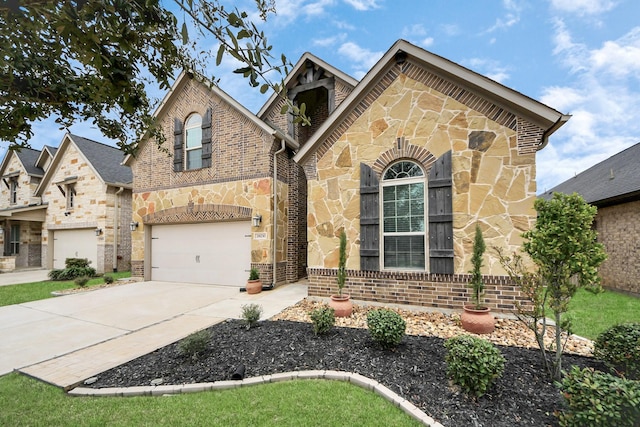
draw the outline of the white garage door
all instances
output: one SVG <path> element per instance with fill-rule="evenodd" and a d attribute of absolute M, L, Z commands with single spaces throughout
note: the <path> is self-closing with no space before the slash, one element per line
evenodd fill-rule
<path fill-rule="evenodd" d="M 86 258 L 91 262 L 90 266 L 97 269 L 97 238 L 95 234 L 95 229 L 92 228 L 88 229 L 80 229 L 58 230 L 53 231 L 53 269 L 65 269 L 65 258 Z"/>
<path fill-rule="evenodd" d="M 151 227 L 151 280 L 178 282 L 242 286 L 246 285 L 251 261 L 251 230 L 249 221 L 234 222 L 164 225 L 155 225 Z"/>

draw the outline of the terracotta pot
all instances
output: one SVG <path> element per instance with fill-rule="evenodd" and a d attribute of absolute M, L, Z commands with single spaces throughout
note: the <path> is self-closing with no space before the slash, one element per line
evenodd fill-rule
<path fill-rule="evenodd" d="M 353 305 L 350 299 L 349 295 L 344 294 L 342 295 L 331 295 L 330 299 L 329 306 L 334 309 L 336 317 L 350 317 L 353 311 Z"/>
<path fill-rule="evenodd" d="M 495 320 L 488 307 L 484 307 L 477 309 L 473 306 L 465 305 L 461 318 L 462 327 L 469 332 L 477 334 L 488 334 L 493 332 L 495 328 Z"/>
<path fill-rule="evenodd" d="M 261 280 L 249 280 L 248 282 L 247 280 L 246 290 L 247 294 L 256 294 L 261 292 L 262 290 L 262 284 Z"/>

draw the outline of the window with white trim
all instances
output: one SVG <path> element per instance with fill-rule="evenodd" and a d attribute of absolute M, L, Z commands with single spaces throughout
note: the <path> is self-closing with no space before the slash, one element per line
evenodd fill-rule
<path fill-rule="evenodd" d="M 185 123 L 185 139 L 186 165 L 185 170 L 202 168 L 202 117 L 198 114 L 194 113 L 188 117 Z"/>
<path fill-rule="evenodd" d="M 75 188 L 73 184 L 67 184 L 66 186 L 65 184 L 66 200 L 66 210 L 68 211 L 73 210 L 75 203 L 75 194 L 76 196 Z"/>
<path fill-rule="evenodd" d="M 404 160 L 390 165 L 383 174 L 381 186 L 381 200 L 383 268 L 393 270 L 413 270 L 424 271 L 426 264 L 427 245 L 425 184 L 426 180 L 425 173 L 417 163 L 410 161 Z"/>
<path fill-rule="evenodd" d="M 16 204 L 17 202 L 18 184 L 17 177 L 16 179 L 15 177 L 10 179 L 10 204 Z"/>

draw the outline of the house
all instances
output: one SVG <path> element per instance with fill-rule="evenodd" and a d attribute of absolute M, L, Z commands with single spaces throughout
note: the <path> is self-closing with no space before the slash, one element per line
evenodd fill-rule
<path fill-rule="evenodd" d="M 640 142 L 597 164 L 541 194 L 543 198 L 550 199 L 554 192 L 567 194 L 578 193 L 589 203 L 598 208 L 594 226 L 598 234 L 598 240 L 604 245 L 608 258 L 599 268 L 602 285 L 608 288 L 640 294 L 640 245 L 638 241 L 640 234 L 640 169 L 638 165 L 640 161 Z"/>
<path fill-rule="evenodd" d="M 130 269 L 131 169 L 122 165 L 123 155 L 121 151 L 113 147 L 71 134 L 66 134 L 57 148 L 46 146 L 40 151 L 26 148 L 16 151 L 9 151 L 0 166 L 0 175 L 3 181 L 0 209 L 4 244 L 4 255 L 0 262 L 5 263 L 5 270 L 28 267 L 64 268 L 66 257 L 87 258 L 98 273 Z"/>
<path fill-rule="evenodd" d="M 184 72 L 164 99 L 155 116 L 168 140 L 162 148 L 153 140 L 142 140 L 137 155 L 126 160 L 133 170 L 133 221 L 139 225 L 132 237 L 132 273 L 147 279 L 242 285 L 251 266 L 260 269 L 263 281 L 275 286 L 307 276 L 310 295 L 326 296 L 335 291 L 339 234 L 343 229 L 348 236 L 347 291 L 356 299 L 457 308 L 466 297 L 473 233 L 478 222 L 489 245 L 514 250 L 522 244 L 521 234 L 535 222 L 535 154 L 569 117 L 524 95 L 400 39 L 359 82 L 307 52 L 284 79 L 288 97 L 296 105 L 304 103 L 312 125 L 304 128 L 280 112 L 285 101 L 274 94 L 255 116 L 220 89 Z M 495 309 L 511 309 L 519 295 L 497 261 L 496 255 L 488 252 L 485 267 L 488 304 Z"/>

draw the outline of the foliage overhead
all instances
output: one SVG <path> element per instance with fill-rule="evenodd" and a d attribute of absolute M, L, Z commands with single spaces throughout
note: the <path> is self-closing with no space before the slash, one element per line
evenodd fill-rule
<path fill-rule="evenodd" d="M 152 84 L 167 91 L 178 72 L 185 70 L 216 83 L 215 76 L 205 77 L 205 65 L 214 60 L 218 66 L 226 54 L 241 62 L 241 66 L 235 71 L 248 79 L 250 85 L 264 93 L 271 89 L 283 95 L 282 84 L 269 80 L 270 72 L 287 73 L 290 66 L 285 56 L 274 57 L 265 36 L 250 19 L 246 12 L 226 9 L 218 0 L 172 0 L 184 16 L 180 20 L 158 0 L 91 0 L 58 1 L 37 0 L 29 2 L 9 1 L 0 6 L 0 140 L 9 141 L 11 150 L 28 145 L 33 133 L 32 125 L 35 121 L 54 117 L 62 129 L 79 120 L 91 120 L 106 137 L 117 140 L 120 148 L 126 153 L 135 154 L 138 139 L 146 133 L 162 144 L 164 137 L 154 123 L 152 112 L 156 105 L 148 98 L 147 87 Z M 220 45 L 216 52 L 199 51 L 197 45 L 198 37 L 214 36 Z M 265 20 L 270 12 L 275 12 L 274 0 L 256 0 L 256 8 L 261 19 Z M 293 113 L 297 111 L 291 103 L 287 103 Z M 304 117 L 296 116 L 297 122 L 304 122 Z"/>

